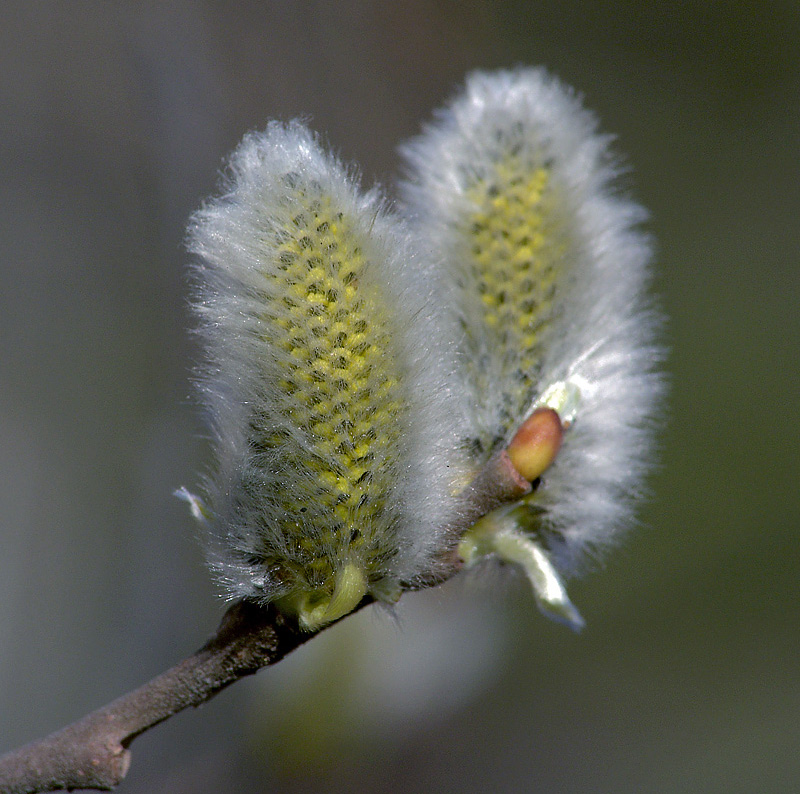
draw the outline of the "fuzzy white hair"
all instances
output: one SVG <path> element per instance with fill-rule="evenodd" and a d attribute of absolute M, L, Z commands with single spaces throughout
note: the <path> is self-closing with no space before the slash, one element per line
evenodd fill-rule
<path fill-rule="evenodd" d="M 403 222 L 390 211 L 378 191 L 360 192 L 357 176 L 324 150 L 317 138 L 298 122 L 271 123 L 263 134 L 249 134 L 233 154 L 222 197 L 211 200 L 193 218 L 188 246 L 198 257 L 195 307 L 207 352 L 198 382 L 213 428 L 217 464 L 205 483 L 212 539 L 211 563 L 232 598 L 280 602 L 311 630 L 351 610 L 366 593 L 384 601 L 398 597 L 401 586 L 437 572 L 437 555 L 449 544 L 443 534 L 451 519 L 455 479 L 462 475 L 454 459 L 459 437 L 450 400 L 453 366 L 437 315 L 441 302 L 426 275 L 428 267 L 413 251 Z"/>
<path fill-rule="evenodd" d="M 651 246 L 639 227 L 646 213 L 621 193 L 617 184 L 620 167 L 609 149 L 610 137 L 598 134 L 596 120 L 576 95 L 542 69 L 524 68 L 494 73 L 476 72 L 417 138 L 403 148 L 408 176 L 401 191 L 419 249 L 437 265 L 438 288 L 450 307 L 450 334 L 460 340 L 462 416 L 471 437 L 477 464 L 508 440 L 535 405 L 552 404 L 571 425 L 557 457 L 524 507 L 513 520 L 539 537 L 562 572 L 574 573 L 586 558 L 615 539 L 633 520 L 632 508 L 651 460 L 653 422 L 663 385 L 657 370 L 663 353 L 655 341 L 660 318 L 647 297 Z"/>
<path fill-rule="evenodd" d="M 442 573 L 440 556 L 454 547 L 468 566 L 490 555 L 525 569 L 543 611 L 577 629 L 583 624 L 556 571 L 573 573 L 630 525 L 650 459 L 654 419 L 663 388 L 656 332 L 661 319 L 647 296 L 651 248 L 640 228 L 645 212 L 619 192 L 619 166 L 592 116 L 573 93 L 540 68 L 491 73 L 477 73 L 404 152 L 409 175 L 402 187 L 404 218 L 389 210 L 377 189 L 362 194 L 357 180 L 300 122 L 270 124 L 265 133 L 248 135 L 232 156 L 224 195 L 210 202 L 192 218 L 189 247 L 199 258 L 195 307 L 207 352 L 198 383 L 213 426 L 217 462 L 206 482 L 207 503 L 183 491 L 195 514 L 210 524 L 212 565 L 231 597 L 277 603 L 313 630 L 352 610 L 365 595 L 392 602 L 404 588 Z M 526 418 L 537 408 L 556 436 L 536 450 L 543 467 L 531 468 L 532 494 L 483 518 L 458 541 L 447 530 L 458 523 L 458 493 L 496 450 L 507 447 Z"/>

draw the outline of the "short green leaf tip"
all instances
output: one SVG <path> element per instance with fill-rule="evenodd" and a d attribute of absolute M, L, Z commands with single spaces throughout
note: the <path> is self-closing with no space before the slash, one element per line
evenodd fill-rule
<path fill-rule="evenodd" d="M 504 562 L 515 564 L 522 568 L 532 587 L 540 611 L 548 617 L 564 624 L 575 631 L 581 631 L 585 625 L 585 621 L 570 600 L 563 582 L 542 546 L 530 535 L 523 531 L 517 519 L 526 517 L 520 514 L 523 509 L 516 505 L 500 508 L 479 520 L 462 538 L 458 547 L 458 554 L 469 568 L 491 555 Z"/>

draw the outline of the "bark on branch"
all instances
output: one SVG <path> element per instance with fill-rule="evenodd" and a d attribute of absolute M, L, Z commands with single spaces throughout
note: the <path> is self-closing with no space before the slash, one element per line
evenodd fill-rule
<path fill-rule="evenodd" d="M 0 757 L 0 794 L 35 794 L 39 792 L 80 789 L 111 790 L 123 780 L 130 765 L 130 744 L 140 734 L 188 707 L 200 705 L 234 682 L 280 660 L 315 635 L 300 630 L 293 620 L 282 615 L 272 606 L 261 606 L 246 602 L 237 602 L 229 608 L 214 636 L 197 652 L 142 686 L 55 733 Z M 491 459 L 462 495 L 458 524 L 453 530 L 456 539 L 479 518 L 503 502 L 517 499 L 530 489 L 530 484 L 518 474 L 504 452 Z M 458 563 L 454 558 L 448 574 L 430 585 L 440 583 L 458 570 Z M 366 597 L 357 610 L 372 601 Z"/>

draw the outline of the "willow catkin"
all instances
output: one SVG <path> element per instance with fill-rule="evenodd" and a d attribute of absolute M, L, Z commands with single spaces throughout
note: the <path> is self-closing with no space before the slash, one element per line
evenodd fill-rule
<path fill-rule="evenodd" d="M 561 447 L 530 497 L 495 518 L 492 532 L 517 533 L 507 546 L 517 563 L 520 538 L 536 544 L 563 573 L 579 570 L 583 560 L 614 540 L 632 522 L 632 508 L 651 458 L 652 421 L 662 390 L 657 368 L 662 354 L 654 339 L 658 320 L 646 295 L 651 249 L 639 226 L 646 213 L 621 193 L 617 184 L 618 166 L 609 149 L 609 137 L 598 134 L 596 121 L 572 92 L 542 69 L 523 68 L 512 71 L 471 74 L 464 88 L 439 113 L 418 138 L 404 147 L 408 176 L 402 190 L 415 239 L 437 265 L 439 289 L 448 295 L 450 334 L 459 340 L 459 390 L 475 467 L 511 440 L 521 423 L 537 407 L 556 409 L 567 428 Z M 483 552 L 504 558 L 501 549 L 482 543 Z M 466 544 L 467 556 L 476 557 L 476 548 Z M 578 623 L 575 612 L 566 622 Z"/>
<path fill-rule="evenodd" d="M 361 192 L 356 177 L 339 163 L 302 124 L 270 124 L 265 133 L 248 135 L 232 157 L 225 194 L 196 213 L 190 231 L 190 248 L 198 257 L 196 310 L 206 348 L 206 361 L 198 381 L 213 426 L 217 462 L 207 481 L 207 512 L 212 538 L 212 565 L 231 596 L 276 603 L 311 630 L 351 611 L 366 594 L 388 602 L 399 597 L 401 585 L 434 573 L 458 472 L 448 392 L 440 383 L 450 370 L 445 346 L 438 347 L 429 327 L 437 315 L 420 260 L 413 254 L 403 224 L 386 209 L 378 191 Z"/>

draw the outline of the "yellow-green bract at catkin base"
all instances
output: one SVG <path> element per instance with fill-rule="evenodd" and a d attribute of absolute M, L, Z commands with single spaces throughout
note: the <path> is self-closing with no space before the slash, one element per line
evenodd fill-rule
<path fill-rule="evenodd" d="M 545 581 L 554 581 L 549 561 L 568 574 L 578 569 L 586 556 L 609 544 L 632 521 L 632 507 L 651 457 L 653 420 L 662 390 L 658 368 L 662 355 L 654 337 L 659 321 L 646 295 L 650 255 L 649 243 L 638 227 L 646 213 L 620 193 L 615 183 L 619 168 L 609 150 L 609 138 L 598 134 L 596 121 L 573 93 L 540 68 L 476 74 L 404 152 L 409 167 L 404 198 L 418 244 L 438 263 L 437 288 L 449 296 L 450 335 L 460 340 L 459 386 L 467 441 L 476 467 L 511 439 L 519 425 L 538 406 L 554 408 L 568 427 L 560 451 L 529 497 L 485 521 L 461 545 L 466 563 L 488 554 L 519 564 L 528 552 L 528 574 L 542 599 Z M 561 594 L 557 610 L 543 609 L 577 628 L 583 623 Z"/>
<path fill-rule="evenodd" d="M 231 597 L 275 603 L 313 630 L 351 611 L 368 594 L 382 601 L 394 601 L 405 584 L 435 573 L 459 468 L 453 458 L 456 432 L 443 381 L 453 369 L 429 328 L 437 313 L 425 281 L 425 268 L 411 251 L 403 224 L 386 210 L 377 191 L 361 194 L 355 178 L 300 123 L 272 123 L 264 134 L 248 135 L 232 157 L 226 193 L 196 214 L 190 232 L 190 249 L 198 255 L 196 308 L 208 356 L 198 381 L 214 428 L 217 463 L 206 485 L 212 541 L 211 562 Z"/>

